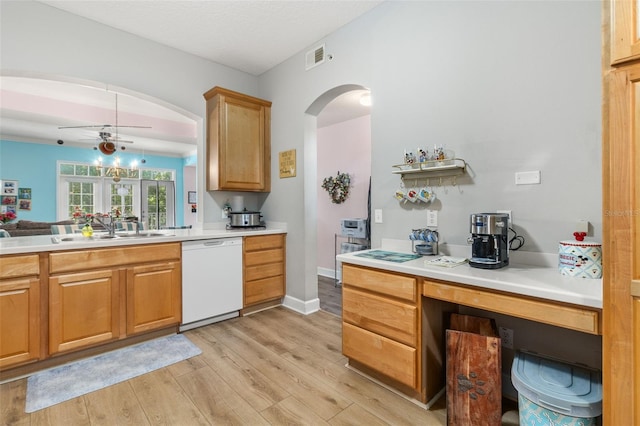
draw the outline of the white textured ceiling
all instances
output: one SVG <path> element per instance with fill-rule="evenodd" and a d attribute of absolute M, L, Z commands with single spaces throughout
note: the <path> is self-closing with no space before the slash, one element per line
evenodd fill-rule
<path fill-rule="evenodd" d="M 327 35 L 372 9 L 383 1 L 332 0 L 266 1 L 243 0 L 229 1 L 205 0 L 196 1 L 130 0 L 122 1 L 78 0 L 72 1 L 40 1 L 51 6 L 251 74 L 259 75 L 312 45 Z M 117 116 L 120 125 L 149 125 L 151 129 L 118 129 L 121 139 L 133 140 L 134 144 L 120 144 L 131 150 L 178 156 L 192 155 L 196 149 L 196 123 L 168 108 L 120 94 L 116 116 L 114 94 L 99 88 L 76 87 L 64 82 L 54 82 L 3 76 L 1 82 L 3 100 L 0 112 L 0 138 L 11 140 L 52 143 L 59 139 L 72 146 L 96 145 L 98 130 L 80 129 L 59 130 L 59 126 L 82 123 L 91 124 L 113 124 Z M 368 114 L 371 109 L 357 104 L 361 93 L 352 92 L 338 98 L 327 106 L 318 117 L 318 126 L 322 127 Z"/>
<path fill-rule="evenodd" d="M 100 1 L 40 1 L 51 6 L 210 60 L 258 76 L 380 4 L 381 0 L 371 1 L 354 0 L 248 1 L 239 0 L 231 1 L 211 0 L 189 1 Z"/>

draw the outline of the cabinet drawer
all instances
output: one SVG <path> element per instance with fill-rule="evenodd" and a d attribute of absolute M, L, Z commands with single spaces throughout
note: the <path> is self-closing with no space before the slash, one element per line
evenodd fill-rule
<path fill-rule="evenodd" d="M 486 291 L 481 289 L 450 283 L 424 280 L 422 294 L 427 297 L 444 300 L 455 303 L 535 321 L 593 334 L 601 334 L 600 315 L 599 311 L 584 307 L 580 307 L 539 299 L 532 299 L 517 295 L 503 294 Z"/>
<path fill-rule="evenodd" d="M 253 252 L 245 253 L 244 263 L 246 268 L 247 267 L 258 265 L 262 265 L 270 263 L 283 263 L 284 257 L 284 253 L 283 249 L 272 249 L 270 250 L 264 250 Z"/>
<path fill-rule="evenodd" d="M 418 323 L 417 307 L 397 301 L 347 288 L 343 288 L 343 320 L 365 329 L 411 346 L 416 348 Z"/>
<path fill-rule="evenodd" d="M 180 243 L 167 243 L 165 244 L 152 244 L 141 246 L 132 246 L 113 248 L 108 248 L 93 250 L 84 250 L 52 253 L 49 255 L 50 265 L 50 273 L 54 274 L 58 273 L 99 268 L 117 267 L 136 263 L 137 264 L 167 260 L 177 260 L 181 259 L 181 247 Z"/>
<path fill-rule="evenodd" d="M 268 249 L 277 248 L 282 248 L 284 245 L 284 234 L 276 234 L 274 235 L 270 235 L 249 237 L 245 237 L 244 243 L 244 247 L 245 251 L 251 251 Z"/>
<path fill-rule="evenodd" d="M 36 254 L 32 255 L 12 256 L 0 257 L 0 278 L 12 278 L 30 276 L 39 274 L 39 258 Z"/>
<path fill-rule="evenodd" d="M 410 347 L 387 338 L 347 323 L 343 322 L 343 354 L 348 357 L 361 363 L 397 381 L 413 388 L 417 387 L 417 360 L 416 349 Z"/>
<path fill-rule="evenodd" d="M 276 263 L 264 265 L 254 266 L 245 268 L 245 275 L 244 277 L 245 281 L 251 281 L 276 276 L 280 276 L 284 274 L 284 266 L 282 262 Z"/>
<path fill-rule="evenodd" d="M 260 302 L 276 299 L 284 296 L 284 278 L 281 274 L 280 276 L 272 277 L 253 281 L 245 282 L 244 291 L 244 305 L 247 306 Z"/>
<path fill-rule="evenodd" d="M 379 293 L 408 301 L 415 302 L 417 297 L 417 287 L 415 278 L 407 276 L 394 274 L 368 268 L 362 268 L 347 264 L 344 264 L 342 274 L 343 285 L 358 288 Z"/>

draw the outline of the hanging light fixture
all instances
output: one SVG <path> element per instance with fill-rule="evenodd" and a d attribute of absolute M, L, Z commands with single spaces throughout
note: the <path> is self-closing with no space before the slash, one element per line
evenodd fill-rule
<path fill-rule="evenodd" d="M 112 166 L 103 166 L 101 156 L 95 162 L 95 167 L 101 170 L 105 170 L 103 175 L 107 177 L 112 177 L 113 181 L 117 183 L 120 182 L 121 178 L 125 178 L 129 177 L 130 171 L 137 170 L 137 162 L 133 161 L 129 168 L 121 167 L 119 157 L 114 157 L 114 162 Z"/>

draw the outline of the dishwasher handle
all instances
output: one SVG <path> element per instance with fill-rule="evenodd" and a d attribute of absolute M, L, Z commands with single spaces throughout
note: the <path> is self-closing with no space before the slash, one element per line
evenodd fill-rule
<path fill-rule="evenodd" d="M 242 244 L 242 239 L 238 238 L 228 239 L 230 238 L 222 238 L 218 239 L 214 239 L 195 241 L 190 241 L 183 243 L 183 250 L 194 250 L 208 248 L 212 248 L 228 246 L 236 246 Z"/>

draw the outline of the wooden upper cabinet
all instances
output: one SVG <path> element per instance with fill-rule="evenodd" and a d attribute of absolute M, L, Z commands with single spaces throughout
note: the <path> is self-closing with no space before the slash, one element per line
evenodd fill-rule
<path fill-rule="evenodd" d="M 610 4 L 611 10 L 611 38 L 610 42 L 611 56 L 611 64 L 618 64 L 637 59 L 640 59 L 640 52 L 639 15 L 638 0 L 611 0 Z"/>
<path fill-rule="evenodd" d="M 204 94 L 207 104 L 206 181 L 207 191 L 224 190 L 260 192 L 269 192 L 271 181 L 271 152 L 270 129 L 271 102 L 218 87 L 214 88 Z"/>

